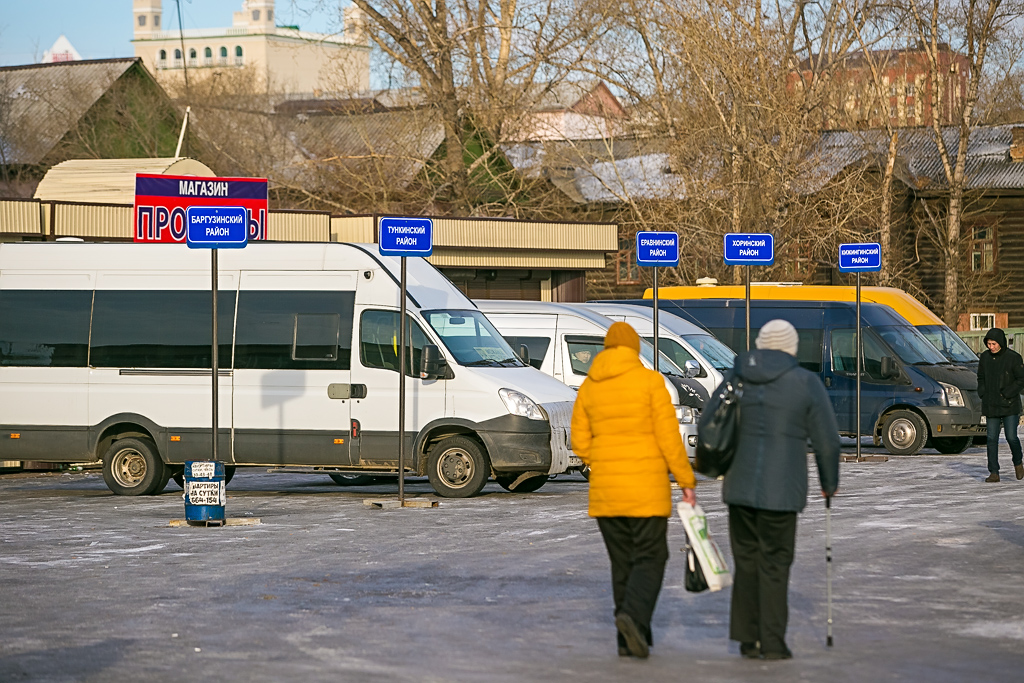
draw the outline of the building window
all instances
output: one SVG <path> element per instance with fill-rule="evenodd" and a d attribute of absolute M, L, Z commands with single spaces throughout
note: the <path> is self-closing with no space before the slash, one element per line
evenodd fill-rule
<path fill-rule="evenodd" d="M 898 111 L 897 106 L 893 105 L 890 108 L 890 118 L 894 119 L 898 118 Z"/>
<path fill-rule="evenodd" d="M 260 10 L 257 9 L 252 11 L 252 17 L 253 21 L 259 21 L 260 19 Z"/>
<path fill-rule="evenodd" d="M 226 47 L 223 46 L 219 48 L 219 63 L 223 65 L 227 63 L 228 52 Z"/>
<path fill-rule="evenodd" d="M 204 49 L 204 58 L 203 62 L 205 66 L 209 66 L 213 63 L 212 54 L 212 50 L 209 46 Z"/>
<path fill-rule="evenodd" d="M 273 21 L 273 11 L 271 8 L 267 13 L 267 20 L 268 22 Z"/>
<path fill-rule="evenodd" d="M 907 96 L 914 96 L 915 94 L 916 88 L 914 83 L 908 83 L 907 85 L 906 92 Z"/>
<path fill-rule="evenodd" d="M 181 68 L 182 64 L 182 53 L 180 49 L 174 49 L 174 59 L 173 68 Z"/>
<path fill-rule="evenodd" d="M 890 86 L 890 97 L 894 97 L 898 96 L 897 84 L 893 84 L 891 85 Z"/>
<path fill-rule="evenodd" d="M 159 27 L 160 25 L 160 15 L 154 15 L 153 19 L 153 23 L 154 27 Z"/>
<path fill-rule="evenodd" d="M 994 313 L 970 313 L 970 324 L 971 330 L 988 330 L 996 326 Z"/>
<path fill-rule="evenodd" d="M 167 54 L 166 50 L 160 50 L 158 54 L 158 66 L 162 68 L 166 67 Z"/>
<path fill-rule="evenodd" d="M 146 17 L 145 15 L 141 15 L 139 16 L 138 17 L 138 24 L 141 28 L 142 27 L 146 26 Z"/>
<path fill-rule="evenodd" d="M 239 66 L 243 65 L 243 51 L 241 46 L 235 46 L 235 64 Z"/>
<path fill-rule="evenodd" d="M 907 118 L 915 118 L 916 114 L 916 106 L 912 103 L 907 103 Z"/>
<path fill-rule="evenodd" d="M 616 256 L 616 284 L 623 285 L 640 283 L 639 272 L 639 267 L 636 262 L 635 247 L 635 239 L 620 238 L 619 243 L 619 250 Z"/>
<path fill-rule="evenodd" d="M 993 226 L 974 226 L 973 231 L 971 265 L 972 271 L 982 273 L 992 273 L 995 269 L 995 243 Z"/>
<path fill-rule="evenodd" d="M 195 49 L 189 49 L 189 66 L 193 66 L 193 67 L 198 65 L 197 57 L 197 53 Z"/>

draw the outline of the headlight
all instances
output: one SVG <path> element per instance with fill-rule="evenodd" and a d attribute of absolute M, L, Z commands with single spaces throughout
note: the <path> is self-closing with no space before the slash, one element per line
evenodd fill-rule
<path fill-rule="evenodd" d="M 546 418 L 540 408 L 532 399 L 520 392 L 510 389 L 504 388 L 499 390 L 499 395 L 510 414 L 524 417 L 535 420 L 545 420 Z"/>
<path fill-rule="evenodd" d="M 679 423 L 684 424 L 695 424 L 699 415 L 698 410 L 688 406 L 676 406 L 675 410 Z"/>
<path fill-rule="evenodd" d="M 951 407 L 965 407 L 965 404 L 963 396 L 959 388 L 949 384 L 939 382 L 945 393 L 947 405 Z"/>

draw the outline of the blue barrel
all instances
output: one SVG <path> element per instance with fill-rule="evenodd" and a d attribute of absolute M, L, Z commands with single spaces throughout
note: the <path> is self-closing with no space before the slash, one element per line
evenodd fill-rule
<path fill-rule="evenodd" d="M 197 526 L 222 526 L 225 519 L 226 490 L 225 485 L 225 471 L 223 463 L 212 461 L 189 461 L 185 463 L 184 476 L 185 519 L 187 524 Z"/>

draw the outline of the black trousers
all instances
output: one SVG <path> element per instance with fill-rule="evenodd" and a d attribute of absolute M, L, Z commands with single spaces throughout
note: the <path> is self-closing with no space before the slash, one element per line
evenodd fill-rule
<path fill-rule="evenodd" d="M 661 517 L 638 518 L 624 517 L 598 517 L 597 521 L 607 549 L 611 565 L 613 595 L 616 615 L 623 612 L 629 615 L 646 637 L 648 644 L 653 644 L 650 624 L 662 583 L 665 566 L 669 556 L 667 541 L 667 518 Z M 620 634 L 618 639 L 620 647 L 627 645 Z"/>
<path fill-rule="evenodd" d="M 790 567 L 794 559 L 797 513 L 764 510 L 742 506 L 729 505 L 730 539 L 735 565 L 730 617 L 730 639 L 747 643 L 760 641 L 762 652 L 785 652 L 785 635 L 788 619 L 788 583 Z"/>

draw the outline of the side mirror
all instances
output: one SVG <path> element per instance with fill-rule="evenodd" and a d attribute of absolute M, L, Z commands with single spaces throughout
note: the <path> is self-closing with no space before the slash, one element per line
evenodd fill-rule
<path fill-rule="evenodd" d="M 891 379 L 899 377 L 900 373 L 899 366 L 895 358 L 886 356 L 881 358 L 880 363 L 880 374 L 882 379 Z"/>
<path fill-rule="evenodd" d="M 421 358 L 420 379 L 437 379 L 444 376 L 447 368 L 447 362 L 442 356 L 439 349 L 436 345 L 425 345 L 422 350 Z"/>
<path fill-rule="evenodd" d="M 528 347 L 524 344 L 519 344 L 519 356 L 523 363 L 530 365 L 530 355 Z"/>
<path fill-rule="evenodd" d="M 700 372 L 700 366 L 698 362 L 692 359 L 685 361 L 684 366 L 684 376 L 687 378 L 692 378 L 697 376 Z"/>

